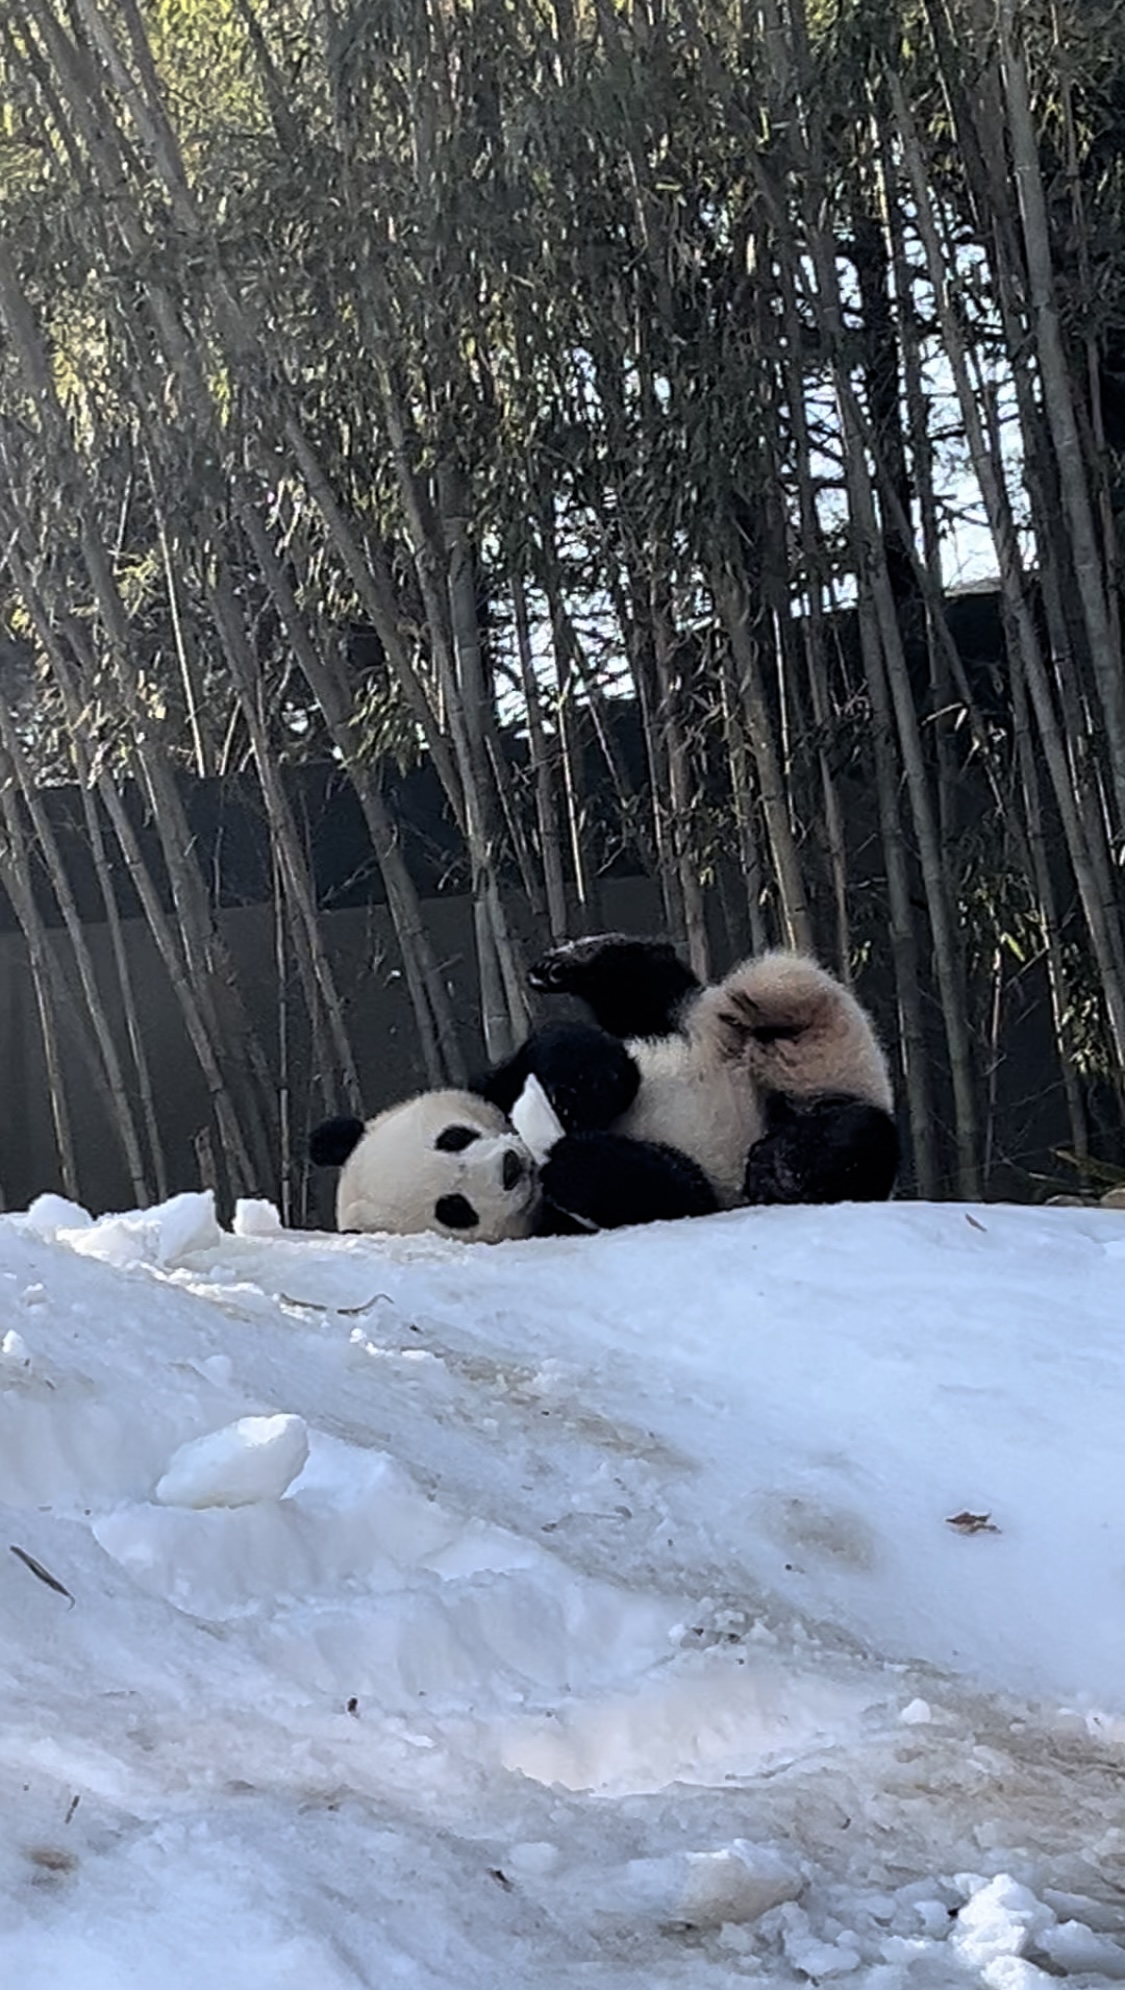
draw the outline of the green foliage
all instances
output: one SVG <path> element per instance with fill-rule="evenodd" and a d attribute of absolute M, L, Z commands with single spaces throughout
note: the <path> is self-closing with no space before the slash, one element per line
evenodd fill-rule
<path fill-rule="evenodd" d="M 169 109 L 189 160 L 206 172 L 218 140 L 252 141 L 268 130 L 268 109 L 243 9 L 233 0 L 149 0 L 143 9 L 153 55 Z M 292 12 L 281 5 L 278 13 Z"/>

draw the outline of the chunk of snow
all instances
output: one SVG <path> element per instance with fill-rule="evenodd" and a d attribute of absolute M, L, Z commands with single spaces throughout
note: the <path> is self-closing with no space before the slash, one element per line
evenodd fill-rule
<path fill-rule="evenodd" d="M 982 1971 L 980 1979 L 986 1990 L 1057 1990 L 1058 1979 L 1023 1956 L 1005 1954 L 995 1957 Z"/>
<path fill-rule="evenodd" d="M 854 1948 L 819 1938 L 811 1931 L 808 1914 L 790 1901 L 779 1909 L 784 1952 L 791 1965 L 805 1976 L 817 1981 L 849 1974 L 861 1965 L 861 1957 Z"/>
<path fill-rule="evenodd" d="M 22 1217 L 16 1219 L 22 1227 L 47 1240 L 53 1240 L 60 1232 L 92 1227 L 93 1218 L 82 1207 L 57 1194 L 45 1193 L 36 1198 Z"/>
<path fill-rule="evenodd" d="M 249 1416 L 178 1448 L 155 1489 L 155 1500 L 164 1505 L 197 1508 L 246 1506 L 280 1498 L 304 1468 L 310 1451 L 305 1419 L 292 1413 L 269 1416 Z"/>
<path fill-rule="evenodd" d="M 802 1889 L 804 1879 L 794 1864 L 773 1847 L 740 1841 L 715 1849 L 633 1859 L 618 1867 L 608 1867 L 591 1880 L 591 1896 L 603 1912 L 709 1928 L 755 1921 L 784 1901 L 793 1900 Z"/>
<path fill-rule="evenodd" d="M 1056 1926 L 1045 1929 L 1038 1938 L 1037 1947 L 1067 1975 L 1094 1974 L 1112 1981 L 1125 1980 L 1125 1946 L 1107 1935 L 1095 1932 L 1088 1926 L 1076 1920 L 1069 1920 Z"/>
<path fill-rule="evenodd" d="M 961 1910 L 950 1936 L 950 1946 L 966 1967 L 982 1970 L 995 1959 L 1004 1956 L 1021 1956 L 1057 1922 L 1054 1912 L 1027 1887 L 1007 1874 L 1000 1874 L 979 1889 Z"/>
<path fill-rule="evenodd" d="M 950 1911 L 943 1900 L 936 1898 L 916 1898 L 911 1903 L 922 1924 L 926 1936 L 932 1940 L 944 1939 L 950 1928 Z"/>
<path fill-rule="evenodd" d="M 282 1229 L 280 1214 L 276 1205 L 267 1199 L 240 1198 L 236 1200 L 232 1225 L 232 1231 L 235 1236 L 247 1238 L 265 1238 L 281 1233 Z"/>
<path fill-rule="evenodd" d="M 168 1268 L 187 1255 L 216 1248 L 223 1238 L 216 1219 L 213 1191 L 186 1192 L 144 1211 L 102 1217 L 82 1231 L 67 1235 L 65 1241 L 80 1254 L 121 1268 L 138 1264 Z"/>
<path fill-rule="evenodd" d="M 928 1702 L 921 1698 L 914 1698 L 900 1710 L 899 1719 L 904 1725 L 926 1725 L 932 1721 L 932 1711 Z"/>
<path fill-rule="evenodd" d="M 737 1838 L 727 1850 L 689 1854 L 683 1918 L 697 1925 L 716 1923 L 754 1921 L 783 1902 L 797 1899 L 804 1886 L 804 1876 L 796 1864 L 774 1846 Z"/>

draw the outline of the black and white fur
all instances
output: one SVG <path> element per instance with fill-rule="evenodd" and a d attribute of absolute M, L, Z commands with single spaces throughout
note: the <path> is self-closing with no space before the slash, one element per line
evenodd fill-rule
<path fill-rule="evenodd" d="M 542 1199 L 535 1160 L 498 1106 L 471 1092 L 439 1089 L 402 1102 L 369 1120 L 339 1117 L 315 1129 L 309 1147 L 314 1164 L 339 1166 L 335 1215 L 339 1231 L 411 1234 L 429 1230 L 466 1241 L 498 1241 L 536 1234 Z"/>
<path fill-rule="evenodd" d="M 531 973 L 533 987 L 583 999 L 595 1022 L 544 1027 L 469 1093 L 427 1093 L 368 1122 L 334 1121 L 313 1136 L 313 1159 L 344 1162 L 336 1196 L 339 1228 L 404 1232 L 429 1229 L 475 1241 L 583 1231 L 716 1211 L 739 1204 L 883 1199 L 892 1191 L 899 1156 L 888 1071 L 869 1019 L 849 992 L 813 960 L 778 952 L 744 962 L 720 983 L 704 989 L 667 944 L 608 935 L 554 949 Z M 539 1168 L 507 1120 L 530 1077 L 538 1079 L 564 1131 Z"/>
<path fill-rule="evenodd" d="M 513 1088 L 496 1073 L 481 1081 L 481 1092 L 444 1090 L 422 1093 L 364 1122 L 355 1117 L 330 1120 L 314 1130 L 309 1149 L 314 1164 L 339 1166 L 335 1215 L 339 1231 L 409 1234 L 428 1231 L 464 1241 L 500 1242 L 535 1235 L 564 1234 L 716 1211 L 720 1205 L 702 1168 L 672 1148 L 611 1131 L 635 1098 L 641 1079 L 625 1044 L 594 1028 L 575 1026 L 539 1032 L 527 1045 L 539 1082 L 562 1132 L 540 1164 L 497 1102 L 483 1095 L 495 1079 L 505 1093 Z M 530 1068 L 514 1088 L 522 1093 Z"/>
<path fill-rule="evenodd" d="M 639 1079 L 630 1104 L 609 1125 L 617 1137 L 669 1146 L 693 1161 L 708 1180 L 719 1208 L 744 1203 L 798 1203 L 885 1199 L 893 1189 L 900 1154 L 888 1067 L 867 1013 L 841 982 L 809 957 L 779 950 L 748 959 L 717 984 L 703 988 L 667 944 L 606 935 L 556 948 L 531 973 L 533 987 L 580 998 L 591 1011 L 597 1030 L 624 1042 Z M 576 1025 L 569 1053 L 563 1028 L 556 1033 L 545 1078 L 538 1035 L 481 1087 L 487 1096 L 507 1111 L 529 1071 L 543 1078 L 550 1097 L 565 1096 L 570 1066 L 577 1088 L 591 1055 L 589 1035 Z M 612 1198 L 603 1209 L 597 1227 L 613 1227 Z"/>

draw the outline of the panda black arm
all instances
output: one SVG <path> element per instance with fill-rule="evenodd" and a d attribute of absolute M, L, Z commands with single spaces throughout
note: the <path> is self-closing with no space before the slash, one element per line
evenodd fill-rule
<path fill-rule="evenodd" d="M 749 1152 L 743 1195 L 750 1204 L 819 1204 L 883 1200 L 892 1194 L 899 1163 L 899 1136 L 893 1116 L 884 1109 L 855 1098 L 828 1093 L 799 1104 L 774 1093 L 765 1102 L 766 1131 Z"/>
<path fill-rule="evenodd" d="M 598 1026 L 618 1038 L 664 1036 L 677 1029 L 685 1002 L 700 988 L 699 981 L 667 942 L 608 933 L 570 942 L 550 950 L 529 972 L 529 983 L 537 991 L 575 996 L 589 1007 Z"/>
<path fill-rule="evenodd" d="M 563 1138 L 550 1152 L 539 1176 L 544 1198 L 540 1234 L 564 1235 L 713 1213 L 720 1207 L 706 1175 L 687 1156 L 672 1148 L 605 1132 L 588 1132 Z"/>
<path fill-rule="evenodd" d="M 640 1084 L 640 1071 L 622 1042 L 602 1030 L 582 1024 L 552 1026 L 534 1033 L 511 1057 L 471 1087 L 508 1115 L 514 1106 L 531 1074 L 538 1079 L 567 1134 L 607 1128 L 631 1106 Z"/>

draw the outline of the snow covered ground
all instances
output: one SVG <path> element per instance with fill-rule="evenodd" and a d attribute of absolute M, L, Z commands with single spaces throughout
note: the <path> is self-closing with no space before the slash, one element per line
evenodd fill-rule
<path fill-rule="evenodd" d="M 403 1984 L 453 1990 L 642 1990 L 835 1980 L 895 1989 L 1125 1981 L 1125 1213 L 937 1206 L 747 1212 L 615 1235 L 494 1247 L 281 1233 L 259 1204 L 222 1232 L 207 1196 L 181 1196 L 161 1209 L 96 1222 L 52 1198 L 0 1226 L 0 1983 L 29 1990 L 335 1990 Z"/>

